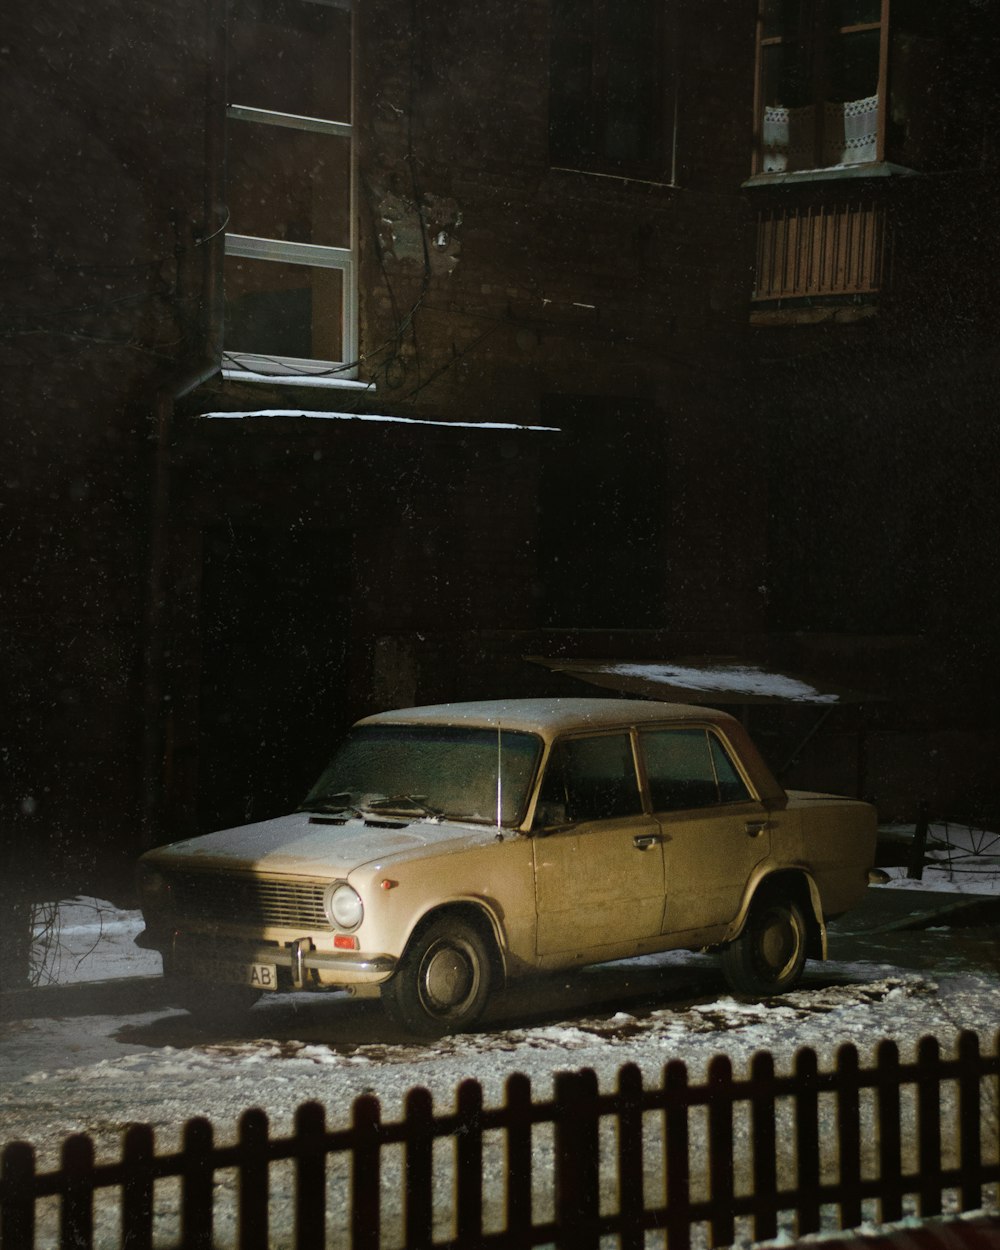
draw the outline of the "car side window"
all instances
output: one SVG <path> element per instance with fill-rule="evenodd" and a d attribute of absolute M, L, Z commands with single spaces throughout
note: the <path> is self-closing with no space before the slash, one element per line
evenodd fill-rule
<path fill-rule="evenodd" d="M 644 757 L 653 810 L 661 812 L 705 807 L 750 798 L 749 792 L 722 744 L 713 734 L 703 729 L 649 730 L 639 735 Z"/>
<path fill-rule="evenodd" d="M 567 822 L 595 820 L 642 814 L 642 804 L 630 738 L 626 733 L 559 741 L 553 748 L 539 795 L 539 808 L 551 813 L 562 808 Z"/>

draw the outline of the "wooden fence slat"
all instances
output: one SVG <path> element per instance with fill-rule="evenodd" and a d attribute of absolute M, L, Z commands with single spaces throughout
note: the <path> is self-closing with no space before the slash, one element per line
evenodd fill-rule
<path fill-rule="evenodd" d="M 532 1106 L 530 1078 L 522 1074 L 514 1074 L 506 1081 L 506 1163 L 507 1167 L 506 1190 L 506 1227 L 509 1243 L 512 1247 L 525 1248 L 532 1244 L 531 1233 L 533 1219 L 532 1202 Z"/>
<path fill-rule="evenodd" d="M 599 1148 L 596 1074 L 590 1069 L 574 1073 L 557 1073 L 555 1080 L 555 1193 L 558 1250 L 597 1250 L 599 1240 L 596 1228 L 599 1206 Z"/>
<path fill-rule="evenodd" d="M 879 1214 L 883 1223 L 901 1220 L 903 1213 L 901 1108 L 900 1089 L 900 1062 L 898 1045 L 888 1040 L 879 1044 L 876 1060 L 876 1097 L 877 1117 L 876 1126 L 881 1186 Z"/>
<path fill-rule="evenodd" d="M 432 1094 L 424 1087 L 415 1087 L 408 1092 L 405 1103 L 405 1210 L 404 1214 L 406 1243 L 409 1250 L 425 1250 L 432 1245 L 433 1216 L 433 1155 L 434 1135 Z"/>
<path fill-rule="evenodd" d="M 473 1080 L 465 1080 L 459 1086 L 457 1099 L 458 1125 L 456 1131 L 456 1230 L 459 1244 L 472 1246 L 479 1244 L 482 1236 L 483 1201 L 483 1143 L 482 1126 L 483 1092 L 480 1084 Z"/>
<path fill-rule="evenodd" d="M 60 1230 L 60 1244 L 63 1250 L 91 1250 L 93 1239 L 94 1149 L 92 1139 L 84 1134 L 74 1134 L 64 1141 L 61 1160 L 64 1183 L 61 1207 Z"/>
<path fill-rule="evenodd" d="M 380 1182 L 381 1118 L 380 1104 L 375 1096 L 365 1095 L 355 1100 L 353 1107 L 353 1124 L 354 1138 L 352 1176 L 351 1244 L 354 1250 L 379 1250 L 381 1235 Z"/>
<path fill-rule="evenodd" d="M 269 1238 L 269 1159 L 268 1154 L 269 1124 L 267 1115 L 258 1107 L 243 1112 L 239 1124 L 240 1163 L 238 1181 L 238 1250 L 268 1250 Z"/>
<path fill-rule="evenodd" d="M 734 1184 L 734 1098 L 732 1065 L 728 1056 L 720 1055 L 711 1060 L 708 1067 L 708 1130 L 709 1201 L 712 1207 L 711 1226 L 711 1245 L 716 1246 L 729 1246 L 735 1241 L 735 1221 L 733 1212 Z"/>
<path fill-rule="evenodd" d="M 776 1107 L 774 1058 L 769 1052 L 757 1052 L 751 1060 L 751 1126 L 753 1161 L 754 1241 L 774 1240 L 778 1233 L 777 1206 Z"/>
<path fill-rule="evenodd" d="M 213 1127 L 205 1117 L 196 1117 L 186 1123 L 183 1135 L 181 1173 L 181 1218 L 182 1244 L 185 1250 L 211 1250 L 213 1238 L 213 1197 L 214 1163 L 212 1156 L 213 1146 Z"/>
<path fill-rule="evenodd" d="M 27 1142 L 13 1141 L 4 1148 L 0 1167 L 0 1242 L 6 1250 L 32 1250 L 35 1238 L 35 1187 L 36 1171 L 34 1147 Z"/>
<path fill-rule="evenodd" d="M 855 1228 L 862 1223 L 860 1101 L 859 1059 L 857 1048 L 850 1042 L 839 1047 L 836 1058 L 836 1086 L 839 1198 L 840 1228 Z"/>
<path fill-rule="evenodd" d="M 668 1250 L 690 1250 L 691 1234 L 689 1087 L 687 1068 L 683 1061 L 673 1060 L 665 1066 L 663 1081 L 665 1096 L 664 1121 L 664 1153 L 666 1204 L 665 1234 Z"/>
<path fill-rule="evenodd" d="M 153 1225 L 154 1182 L 152 1166 L 155 1153 L 155 1143 L 152 1127 L 147 1124 L 132 1124 L 125 1134 L 122 1157 L 127 1173 L 122 1189 L 122 1244 L 130 1250 L 151 1250 Z"/>
<path fill-rule="evenodd" d="M 324 1107 L 319 1102 L 311 1101 L 301 1105 L 296 1112 L 294 1122 L 295 1144 L 295 1244 L 296 1250 L 322 1250 L 326 1243 L 325 1231 L 326 1209 L 326 1128 Z"/>
<path fill-rule="evenodd" d="M 810 1048 L 804 1048 L 796 1053 L 794 1068 L 795 1086 L 795 1111 L 797 1170 L 797 1194 L 796 1213 L 798 1235 L 820 1231 L 820 1204 L 819 1195 L 820 1173 L 818 1063 L 815 1051 Z"/>
<path fill-rule="evenodd" d="M 941 1104 L 940 1048 L 936 1038 L 925 1036 L 919 1041 L 917 1053 L 917 1107 L 919 1174 L 919 1210 L 922 1217 L 940 1214 L 942 1209 Z"/>
<path fill-rule="evenodd" d="M 636 1064 L 625 1064 L 619 1071 L 617 1108 L 618 1146 L 617 1156 L 620 1241 L 620 1250 L 643 1250 L 644 1234 L 643 1111 L 642 1107 L 643 1083 L 641 1072 Z"/>
<path fill-rule="evenodd" d="M 982 1206 L 982 1136 L 981 1080 L 983 1068 L 978 1035 L 966 1030 L 960 1036 L 958 1046 L 959 1073 L 958 1086 L 958 1107 L 959 1115 L 958 1136 L 959 1164 L 961 1176 L 961 1207 L 967 1211 Z"/>

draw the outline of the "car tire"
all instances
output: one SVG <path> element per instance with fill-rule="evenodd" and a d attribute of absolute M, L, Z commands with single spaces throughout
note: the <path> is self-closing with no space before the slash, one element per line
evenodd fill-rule
<path fill-rule="evenodd" d="M 739 936 L 722 950 L 722 968 L 729 985 L 736 992 L 757 997 L 777 995 L 790 990 L 800 979 L 806 958 L 807 928 L 802 910 L 796 902 L 776 896 L 764 896 L 753 901 L 744 927 Z"/>
<path fill-rule="evenodd" d="M 179 1005 L 188 1011 L 200 1024 L 217 1026 L 237 1024 L 243 1019 L 260 996 L 260 991 L 240 985 L 215 985 L 208 983 L 188 982 L 178 986 L 173 996 Z"/>
<path fill-rule="evenodd" d="M 458 916 L 443 916 L 433 921 L 410 942 L 393 977 L 383 986 L 382 996 L 387 1013 L 392 1021 L 409 1032 L 420 1036 L 433 1037 L 469 1028 L 478 1021 L 486 1006 L 494 978 L 491 945 L 477 926 Z"/>

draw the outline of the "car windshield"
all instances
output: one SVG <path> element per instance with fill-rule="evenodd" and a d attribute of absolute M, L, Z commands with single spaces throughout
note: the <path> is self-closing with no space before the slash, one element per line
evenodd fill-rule
<path fill-rule="evenodd" d="M 429 725 L 370 724 L 357 727 L 349 734 L 302 806 L 305 810 L 339 809 L 414 817 L 428 815 L 496 824 L 499 791 L 500 820 L 503 825 L 517 825 L 523 820 L 542 743 L 536 735 L 521 731 Z"/>

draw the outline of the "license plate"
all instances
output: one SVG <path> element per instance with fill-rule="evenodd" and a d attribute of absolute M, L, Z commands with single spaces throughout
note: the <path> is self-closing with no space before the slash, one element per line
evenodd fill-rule
<path fill-rule="evenodd" d="M 201 982 L 221 984 L 242 984 L 260 990 L 276 990 L 278 985 L 276 964 L 265 963 L 243 964 L 211 960 L 196 959 L 182 962 L 177 970 L 179 974 Z"/>

